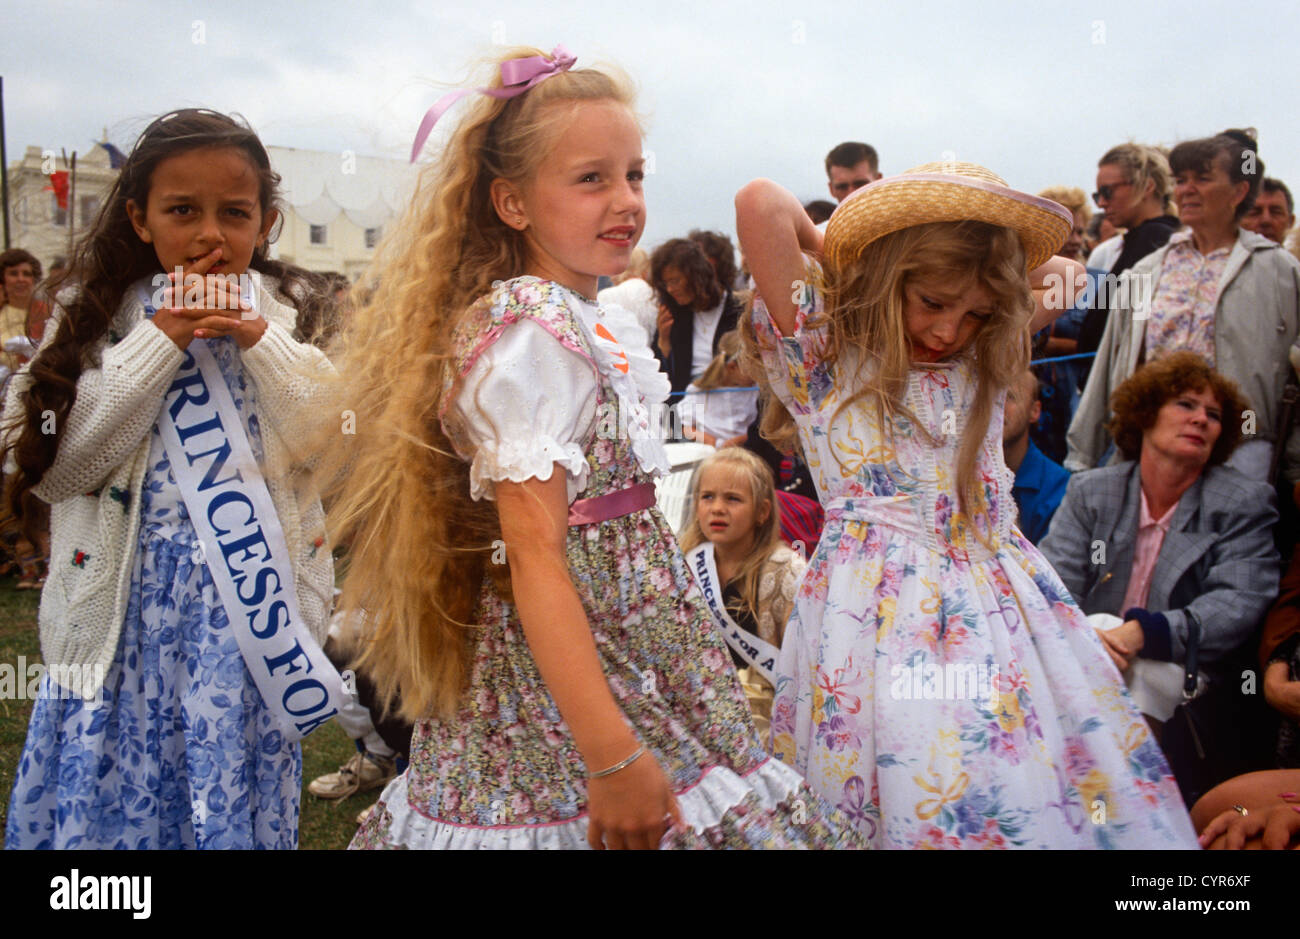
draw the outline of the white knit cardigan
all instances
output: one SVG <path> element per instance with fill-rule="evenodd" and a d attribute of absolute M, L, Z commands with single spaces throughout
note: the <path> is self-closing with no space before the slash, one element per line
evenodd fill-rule
<path fill-rule="evenodd" d="M 162 409 L 164 397 L 184 356 L 179 347 L 146 317 L 138 289 L 129 288 L 105 338 L 95 347 L 91 362 L 78 379 L 76 399 L 62 429 L 56 458 L 33 492 L 51 505 L 50 573 L 39 603 L 41 653 L 46 665 L 73 666 L 66 674 L 78 674 L 81 687 L 72 689 L 87 699 L 95 694 L 115 655 L 127 605 L 140 519 L 140 502 L 150 447 L 150 432 Z M 300 611 L 309 632 L 323 642 L 333 593 L 333 568 L 320 501 L 307 495 L 305 474 L 296 472 L 310 456 L 300 451 L 320 415 L 316 375 L 333 369 L 321 350 L 292 338 L 297 312 L 275 298 L 276 281 L 252 271 L 256 308 L 269 323 L 264 335 L 240 357 L 255 386 L 263 443 L 265 480 L 293 558 Z M 31 379 L 25 367 L 10 381 L 4 411 L 14 415 Z M 51 321 L 45 334 L 52 337 L 58 325 Z"/>

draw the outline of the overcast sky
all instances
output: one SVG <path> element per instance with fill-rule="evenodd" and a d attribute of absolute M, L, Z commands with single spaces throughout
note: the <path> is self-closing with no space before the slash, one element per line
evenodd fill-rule
<path fill-rule="evenodd" d="M 841 140 L 862 139 L 878 148 L 886 175 L 925 161 L 955 158 L 983 163 L 1026 191 L 1060 183 L 1094 189 L 1096 160 L 1109 146 L 1130 139 L 1167 145 L 1234 126 L 1256 126 L 1266 170 L 1300 190 L 1300 126 L 1296 96 L 1300 19 L 1293 0 L 1241 3 L 1085 0 L 1069 4 L 988 0 L 978 3 L 680 2 L 644 4 L 494 0 L 363 4 L 336 2 L 144 2 L 63 2 L 30 7 L 21 18 L 9 17 L 0 40 L 8 159 L 14 161 L 28 145 L 86 152 L 103 132 L 125 152 L 148 118 L 179 106 L 202 106 L 243 113 L 267 144 L 403 157 L 425 109 L 496 43 L 567 46 L 583 65 L 611 61 L 625 69 L 638 85 L 655 172 L 647 181 L 647 248 L 696 226 L 733 231 L 732 197 L 739 186 L 755 176 L 771 176 L 805 200 L 827 197 L 822 159 Z"/>

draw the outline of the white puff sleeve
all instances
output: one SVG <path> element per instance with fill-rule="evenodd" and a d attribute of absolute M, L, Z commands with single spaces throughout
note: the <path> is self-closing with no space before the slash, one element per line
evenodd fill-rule
<path fill-rule="evenodd" d="M 549 480 L 557 462 L 567 473 L 567 490 L 570 503 L 586 487 L 589 469 L 582 444 L 595 419 L 598 387 L 593 367 L 586 359 L 566 348 L 534 320 L 522 320 L 511 325 L 480 356 L 462 382 L 451 409 L 465 441 L 472 447 L 470 478 L 472 499 L 494 498 L 494 484 L 499 481 L 521 482 L 530 478 Z"/>

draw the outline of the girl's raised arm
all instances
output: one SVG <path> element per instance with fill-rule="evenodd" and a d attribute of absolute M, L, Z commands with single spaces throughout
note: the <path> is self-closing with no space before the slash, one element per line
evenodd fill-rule
<path fill-rule="evenodd" d="M 613 767 L 636 753 L 641 745 L 608 687 L 582 603 L 570 579 L 565 547 L 568 525 L 566 474 L 557 467 L 548 480 L 529 479 L 521 483 L 496 482 L 496 498 L 516 606 L 534 660 L 591 773 Z M 665 819 L 678 813 L 668 781 L 652 753 L 647 752 L 618 772 L 589 781 L 589 819 L 588 840 L 592 847 L 655 848 L 667 828 Z"/>
<path fill-rule="evenodd" d="M 737 232 L 743 254 L 754 277 L 758 291 L 781 333 L 787 336 L 794 334 L 797 302 L 794 298 L 802 293 L 801 285 L 808 278 L 804 252 L 820 255 L 822 247 L 822 233 L 818 231 L 794 195 L 771 180 L 758 178 L 745 186 L 736 195 Z"/>
<path fill-rule="evenodd" d="M 1036 302 L 1029 329 L 1031 336 L 1046 327 L 1068 309 L 1072 309 L 1086 288 L 1087 276 L 1085 265 L 1061 256 L 1054 256 L 1041 266 L 1030 272 L 1030 284 Z"/>

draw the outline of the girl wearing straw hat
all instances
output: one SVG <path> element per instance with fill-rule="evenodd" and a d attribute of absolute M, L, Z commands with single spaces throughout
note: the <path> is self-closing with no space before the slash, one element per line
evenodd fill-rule
<path fill-rule="evenodd" d="M 844 200 L 822 239 L 793 195 L 768 180 L 753 181 L 736 196 L 738 233 L 759 290 L 752 315 L 758 348 L 776 394 L 764 426 L 771 436 L 800 439 L 826 509 L 826 528 L 809 565 L 782 645 L 772 723 L 774 751 L 804 774 L 812 788 L 850 814 L 875 847 L 1196 847 L 1195 835 L 1164 759 L 1099 641 L 1053 570 L 1014 524 L 1013 477 L 1002 460 L 1001 428 L 1005 391 L 1028 364 L 1029 336 L 1057 316 L 1045 300 L 1081 278 L 1081 266 L 1053 255 L 1071 230 L 1071 213 L 1053 202 L 1018 192 L 982 166 L 952 162 L 931 164 L 873 183 Z"/>

